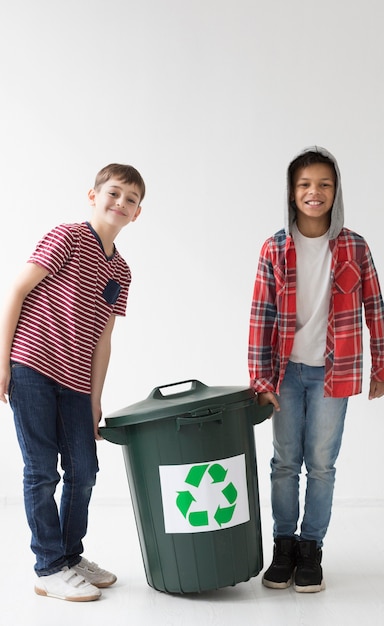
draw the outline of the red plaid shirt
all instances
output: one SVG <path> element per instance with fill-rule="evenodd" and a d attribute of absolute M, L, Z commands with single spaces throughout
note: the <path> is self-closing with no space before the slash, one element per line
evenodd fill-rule
<path fill-rule="evenodd" d="M 364 303 L 365 319 L 370 332 L 371 370 L 371 379 L 384 382 L 384 307 L 378 279 L 373 260 L 367 243 L 361 236 L 343 227 L 337 238 L 329 241 L 332 256 L 331 267 L 331 294 L 326 339 L 324 396 L 345 397 L 360 393 L 362 388 L 363 354 L 362 335 L 362 307 Z M 259 393 L 270 391 L 278 393 L 283 379 L 293 344 L 296 324 L 296 253 L 292 237 L 281 230 L 265 242 L 261 250 L 254 290 L 250 322 L 249 347 L 249 366 L 251 386 Z"/>

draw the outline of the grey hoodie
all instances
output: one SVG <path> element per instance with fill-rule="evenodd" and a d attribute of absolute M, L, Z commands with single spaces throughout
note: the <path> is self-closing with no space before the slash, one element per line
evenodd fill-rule
<path fill-rule="evenodd" d="M 337 176 L 335 197 L 332 209 L 331 218 L 331 222 L 329 232 L 329 240 L 336 239 L 344 225 L 344 209 L 340 173 L 336 159 L 331 153 L 324 148 L 319 146 L 312 146 L 304 149 L 295 156 L 291 163 L 300 156 L 308 152 L 317 152 L 331 159 L 335 168 Z M 288 171 L 287 169 L 287 194 L 285 214 L 285 230 L 287 235 L 291 233 L 292 225 L 296 218 L 296 213 L 290 201 L 291 192 Z"/>

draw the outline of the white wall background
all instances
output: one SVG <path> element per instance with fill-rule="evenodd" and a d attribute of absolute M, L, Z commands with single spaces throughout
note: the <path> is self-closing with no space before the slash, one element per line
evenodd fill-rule
<path fill-rule="evenodd" d="M 131 266 L 133 277 L 127 319 L 117 320 L 112 359 L 104 395 L 104 415 L 145 398 L 154 387 L 194 377 L 209 385 L 248 385 L 247 357 L 248 317 L 259 249 L 264 239 L 282 226 L 285 171 L 289 161 L 304 145 L 322 144 L 337 156 L 341 170 L 346 208 L 346 225 L 367 237 L 380 275 L 384 278 L 383 238 L 380 223 L 384 158 L 383 7 L 381 0 L 355 0 L 351 3 L 330 0 L 145 0 L 0 0 L 0 148 L 2 244 L 0 248 L 3 295 L 41 235 L 59 222 L 81 221 L 90 217 L 86 194 L 98 169 L 113 161 L 135 164 L 146 180 L 148 191 L 139 220 L 121 233 L 116 244 Z M 384 435 L 384 400 L 367 401 L 368 379 L 366 375 L 363 394 L 350 400 L 344 443 L 338 464 L 336 499 L 382 499 L 382 443 Z M 22 499 L 22 464 L 9 407 L 0 406 L 0 500 Z M 120 447 L 104 442 L 98 444 L 101 469 L 94 498 L 111 499 L 129 495 Z M 269 461 L 271 454 L 271 422 L 255 428 L 261 499 L 269 500 Z M 369 347 L 366 341 L 365 363 L 369 372 Z"/>

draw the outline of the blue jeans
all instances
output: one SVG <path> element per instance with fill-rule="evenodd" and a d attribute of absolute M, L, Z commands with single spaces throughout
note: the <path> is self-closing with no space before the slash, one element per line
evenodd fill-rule
<path fill-rule="evenodd" d="M 271 461 L 271 494 L 274 525 L 274 537 L 290 537 L 296 534 L 300 514 L 299 499 L 299 479 L 303 463 L 305 464 L 307 475 L 304 509 L 300 532 L 301 540 L 316 540 L 318 547 L 321 547 L 330 522 L 335 478 L 335 464 L 341 444 L 348 398 L 334 398 L 324 397 L 324 367 L 315 367 L 289 362 L 279 395 L 280 412 L 273 412 L 273 433 L 274 455 Z"/>
<path fill-rule="evenodd" d="M 17 363 L 12 363 L 9 393 L 10 404 L 13 411 L 17 435 L 24 462 L 24 499 L 27 518 L 32 534 L 31 547 L 36 556 L 35 572 L 40 576 L 56 573 L 66 565 L 70 567 L 78 563 L 83 549 L 82 540 L 86 533 L 88 517 L 88 507 L 98 468 L 90 396 L 70 390 L 29 368 Z M 58 468 L 59 455 L 63 476 L 62 490 L 59 511 L 55 498 L 55 492 L 60 479 Z"/>

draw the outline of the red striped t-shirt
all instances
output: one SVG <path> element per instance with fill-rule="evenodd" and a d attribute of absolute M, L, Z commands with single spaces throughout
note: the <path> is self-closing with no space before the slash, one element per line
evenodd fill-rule
<path fill-rule="evenodd" d="M 130 269 L 116 249 L 112 257 L 107 259 L 98 235 L 87 222 L 79 224 L 64 224 L 57 226 L 41 239 L 28 261 L 46 268 L 50 272 L 25 298 L 12 346 L 11 359 L 28 366 L 49 377 L 62 385 L 83 393 L 91 393 L 91 361 L 93 352 L 111 314 L 124 316 L 131 277 Z"/>

